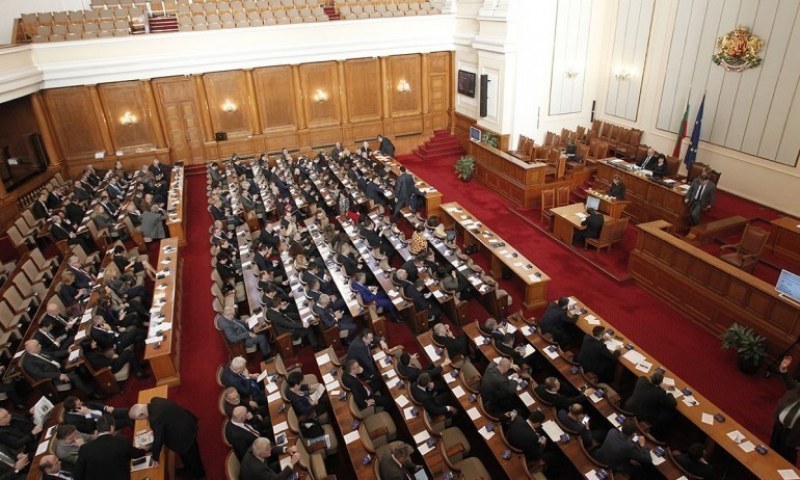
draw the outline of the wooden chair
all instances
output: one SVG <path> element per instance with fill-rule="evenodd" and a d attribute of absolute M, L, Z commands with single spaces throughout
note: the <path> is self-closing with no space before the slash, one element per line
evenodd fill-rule
<path fill-rule="evenodd" d="M 556 193 L 557 201 L 556 203 L 558 207 L 564 206 L 570 203 L 569 197 L 570 199 L 570 189 L 568 185 L 563 187 L 558 187 Z"/>
<path fill-rule="evenodd" d="M 757 262 L 765 247 L 769 237 L 769 232 L 757 227 L 748 224 L 739 243 L 730 245 L 722 245 L 721 252 L 731 251 L 731 253 L 721 253 L 720 259 L 749 273 L 753 271 Z"/>
<path fill-rule="evenodd" d="M 94 369 L 89 361 L 83 356 L 83 364 L 93 378 L 94 378 L 100 392 L 105 395 L 112 395 L 120 392 L 121 390 L 114 373 L 113 374 L 110 367 L 106 367 L 99 369 Z M 129 372 L 129 367 L 128 368 L 128 374 Z"/>
<path fill-rule="evenodd" d="M 228 352 L 228 358 L 233 359 L 234 357 L 241 356 L 246 358 L 248 353 L 255 352 L 257 347 L 254 345 L 249 348 L 245 348 L 245 340 L 241 340 L 233 343 L 229 342 L 218 322 L 219 317 L 216 315 L 213 321 L 215 329 L 217 330 Z"/>
<path fill-rule="evenodd" d="M 552 228 L 552 221 L 554 214 L 549 210 L 556 207 L 556 189 L 543 189 L 541 192 L 541 202 L 540 221 L 547 219 L 548 230 Z"/>
<path fill-rule="evenodd" d="M 225 466 L 225 470 L 226 480 L 238 480 L 240 477 L 240 463 L 233 451 L 230 451 L 226 457 Z"/>
<path fill-rule="evenodd" d="M 602 247 L 610 249 L 613 230 L 615 222 L 613 221 L 605 221 L 602 227 L 599 237 L 595 239 L 590 238 L 586 238 L 584 245 L 585 251 L 590 245 L 596 248 L 598 253 Z"/>
<path fill-rule="evenodd" d="M 675 456 L 680 455 L 681 452 L 678 450 L 673 450 L 668 448 L 664 448 L 667 452 L 667 456 L 668 456 L 672 464 L 676 466 L 683 476 L 689 480 L 702 480 L 702 477 L 697 476 L 690 473 L 685 469 L 675 460 Z"/>

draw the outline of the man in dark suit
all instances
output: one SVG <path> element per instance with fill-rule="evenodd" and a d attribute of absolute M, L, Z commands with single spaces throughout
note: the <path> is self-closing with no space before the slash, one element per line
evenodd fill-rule
<path fill-rule="evenodd" d="M 25 480 L 28 475 L 28 471 L 27 467 L 30 462 L 28 454 L 17 452 L 4 446 L 0 445 L 0 479 L 5 480 Z"/>
<path fill-rule="evenodd" d="M 689 446 L 687 452 L 678 454 L 674 456 L 675 460 L 685 471 L 694 476 L 706 480 L 712 480 L 717 478 L 715 474 L 714 469 L 704 458 L 705 452 L 703 444 L 699 443 L 694 443 Z"/>
<path fill-rule="evenodd" d="M 396 202 L 392 218 L 393 223 L 399 216 L 400 212 L 405 206 L 409 205 L 410 200 L 416 189 L 415 183 L 412 175 L 407 172 L 405 166 L 401 166 L 400 171 L 401 173 L 396 180 L 395 191 Z"/>
<path fill-rule="evenodd" d="M 66 197 L 63 201 L 63 207 L 66 218 L 68 220 L 74 225 L 79 225 L 86 214 L 86 211 L 81 207 L 79 203 L 75 202 L 71 197 Z"/>
<path fill-rule="evenodd" d="M 527 462 L 531 462 L 542 458 L 547 441 L 546 437 L 537 433 L 535 428 L 539 428 L 544 419 L 543 413 L 537 409 L 531 413 L 528 421 L 518 415 L 512 415 L 510 419 L 503 422 L 502 428 L 507 439 L 512 447 L 522 450 Z"/>
<path fill-rule="evenodd" d="M 588 208 L 586 212 L 588 216 L 580 223 L 586 228 L 575 232 L 573 242 L 574 245 L 580 245 L 584 244 L 586 239 L 595 239 L 599 238 L 602 230 L 605 218 L 603 214 L 597 211 L 593 208 Z"/>
<path fill-rule="evenodd" d="M 614 370 L 616 363 L 616 359 L 619 354 L 619 350 L 613 354 L 605 344 L 605 328 L 601 326 L 595 326 L 592 330 L 592 335 L 585 335 L 583 341 L 581 349 L 578 355 L 577 360 L 586 372 L 591 372 L 596 374 L 600 382 L 609 383 L 613 380 Z"/>
<path fill-rule="evenodd" d="M 663 436 L 664 431 L 669 425 L 675 414 L 676 398 L 667 391 L 674 390 L 675 386 L 668 386 L 663 383 L 664 377 L 663 372 L 659 370 L 652 374 L 650 379 L 643 376 L 638 378 L 631 396 L 625 403 L 625 408 L 631 412 L 640 420 L 648 422 L 652 425 L 652 433 L 657 436 Z"/>
<path fill-rule="evenodd" d="M 258 374 L 251 374 L 247 371 L 245 358 L 240 356 L 232 359 L 228 367 L 224 368 L 221 375 L 221 381 L 224 386 L 235 388 L 241 397 L 254 401 L 260 405 L 266 405 L 266 397 L 264 391 L 256 381 Z"/>
<path fill-rule="evenodd" d="M 53 480 L 60 479 L 69 480 L 75 478 L 72 473 L 65 469 L 65 466 L 57 456 L 48 454 L 41 458 L 38 465 L 39 469 L 42 473 L 41 478 L 43 480 Z"/>
<path fill-rule="evenodd" d="M 540 331 L 544 334 L 551 334 L 555 342 L 563 346 L 568 344 L 578 335 L 579 331 L 575 326 L 579 317 L 578 313 L 569 312 L 569 299 L 566 297 L 560 297 L 557 302 L 552 302 L 547 308 L 540 320 Z"/>
<path fill-rule="evenodd" d="M 292 452 L 295 447 L 284 448 L 278 447 L 273 448 L 269 439 L 264 437 L 260 437 L 255 440 L 250 448 L 245 454 L 241 462 L 239 480 L 288 480 L 294 474 L 293 469 L 300 459 L 300 455 L 295 450 Z M 272 466 L 268 460 L 272 456 L 285 452 L 291 453 L 291 466 L 286 466 L 281 470 L 277 467 Z"/>
<path fill-rule="evenodd" d="M 36 425 L 25 417 L 13 415 L 4 408 L 0 408 L 0 444 L 4 445 L 13 450 L 27 452 L 32 456 L 35 451 L 38 441 L 39 434 L 42 430 L 42 425 Z"/>
<path fill-rule="evenodd" d="M 628 472 L 632 478 L 646 478 L 640 468 L 634 466 L 630 461 L 635 461 L 644 467 L 652 464 L 649 448 L 644 448 L 645 440 L 644 436 L 640 436 L 635 440 L 633 439 L 636 431 L 636 427 L 634 419 L 628 419 L 623 423 L 621 430 L 610 429 L 602 445 L 594 453 L 594 458 L 602 463 L 609 465 L 615 472 Z"/>
<path fill-rule="evenodd" d="M 21 361 L 21 366 L 33 380 L 39 380 L 47 378 L 52 379 L 53 383 L 60 384 L 70 382 L 77 388 L 86 394 L 96 398 L 93 388 L 89 385 L 80 377 L 76 371 L 71 371 L 68 373 L 62 373 L 62 367 L 59 362 L 49 357 L 41 352 L 41 346 L 37 340 L 32 339 L 25 342 L 25 354 L 23 354 Z"/>
<path fill-rule="evenodd" d="M 592 432 L 589 428 L 588 417 L 585 413 L 582 405 L 578 403 L 570 405 L 569 409 L 561 409 L 557 411 L 557 416 L 562 426 L 569 431 L 577 433 L 586 448 L 589 449 L 595 444 L 596 438 L 599 442 L 603 437 L 603 431 Z"/>
<path fill-rule="evenodd" d="M 572 395 L 568 395 L 561 393 L 561 385 L 558 379 L 554 377 L 547 377 L 544 382 L 537 385 L 534 389 L 535 394 L 544 402 L 555 407 L 557 409 L 567 409 L 571 405 L 575 403 L 585 403 L 586 397 L 594 393 L 594 389 L 586 389 L 582 394 Z"/>
<path fill-rule="evenodd" d="M 770 446 L 778 453 L 794 465 L 796 461 L 797 451 L 800 446 L 800 422 L 798 418 L 800 414 L 800 384 L 788 371 L 793 357 L 785 356 L 778 367 L 783 379 L 786 391 L 779 401 L 773 413 L 774 424 L 770 442 Z"/>
<path fill-rule="evenodd" d="M 441 378 L 443 370 L 441 366 L 431 366 L 427 368 L 423 368 L 418 359 L 417 354 L 411 355 L 404 351 L 400 356 L 399 361 L 397 364 L 397 370 L 400 376 L 406 378 L 412 382 L 416 382 L 419 377 L 422 373 L 427 373 L 434 382 L 438 383 L 437 389 L 441 386 L 447 386 Z"/>
<path fill-rule="evenodd" d="M 378 371 L 375 366 L 371 353 L 372 349 L 380 346 L 382 350 L 387 351 L 388 347 L 383 339 L 376 339 L 374 335 L 370 330 L 364 329 L 351 343 L 347 351 L 347 358 L 355 360 L 358 362 L 366 373 L 365 377 L 368 379 L 378 375 Z"/>
<path fill-rule="evenodd" d="M 383 155 L 393 158 L 395 154 L 395 148 L 392 142 L 387 138 L 380 134 L 376 137 L 379 143 L 379 152 Z"/>
<path fill-rule="evenodd" d="M 331 151 L 331 155 L 330 153 L 331 158 L 335 161 L 339 161 L 340 159 L 341 154 L 343 150 L 342 147 L 341 142 L 336 142 L 334 147 Z"/>
<path fill-rule="evenodd" d="M 243 460 L 244 456 L 253 443 L 260 435 L 257 430 L 247 423 L 249 413 L 246 408 L 242 406 L 234 407 L 231 419 L 225 424 L 224 433 L 225 440 L 231 445 L 236 456 L 240 462 Z"/>
<path fill-rule="evenodd" d="M 363 410 L 374 406 L 377 411 L 388 408 L 392 404 L 391 400 L 385 397 L 378 392 L 376 382 L 371 382 L 363 377 L 364 370 L 358 361 L 349 357 L 343 364 L 342 382 L 345 388 L 350 390 L 354 400 L 359 409 Z"/>
<path fill-rule="evenodd" d="M 454 406 L 447 405 L 450 395 L 449 391 L 436 391 L 434 382 L 428 373 L 421 373 L 416 382 L 414 382 L 410 392 L 411 396 L 419 403 L 420 403 L 428 414 L 432 416 L 446 415 L 451 416 L 457 412 Z"/>
<path fill-rule="evenodd" d="M 608 192 L 608 195 L 618 200 L 624 200 L 625 198 L 626 187 L 620 176 L 618 174 L 614 174 L 610 188 Z"/>
<path fill-rule="evenodd" d="M 380 460 L 379 466 L 380 478 L 384 480 L 405 480 L 414 477 L 415 472 L 420 468 L 411 460 L 410 456 L 413 450 L 410 445 L 403 443 L 384 453 Z"/>
<path fill-rule="evenodd" d="M 644 169 L 648 169 L 657 164 L 657 155 L 655 150 L 651 147 L 647 150 L 647 155 L 636 165 Z"/>
<path fill-rule="evenodd" d="M 129 410 L 126 408 L 117 408 L 105 405 L 101 403 L 89 401 L 85 402 L 74 396 L 65 397 L 63 404 L 64 412 L 64 423 L 75 426 L 79 432 L 87 434 L 92 434 L 98 429 L 97 422 L 105 415 L 111 415 L 114 420 L 115 425 L 115 430 L 127 427 L 133 428 L 134 425 L 129 416 Z"/>
<path fill-rule="evenodd" d="M 713 203 L 716 189 L 716 185 L 711 181 L 707 175 L 703 175 L 693 181 L 684 199 L 685 203 L 689 205 L 692 225 L 699 225 L 701 220 L 701 213 L 709 209 Z"/>
<path fill-rule="evenodd" d="M 528 413 L 527 409 L 519 398 L 516 391 L 518 386 L 517 382 L 505 376 L 511 367 L 511 362 L 508 358 L 503 358 L 498 362 L 490 362 L 486 368 L 480 384 L 480 393 L 486 405 L 487 410 L 495 416 L 500 416 L 512 410 L 519 409 L 518 413 Z"/>
<path fill-rule="evenodd" d="M 38 220 L 43 220 L 49 218 L 51 215 L 51 211 L 47 204 L 47 199 L 48 195 L 47 191 L 43 190 L 31 206 L 33 216 Z"/>
<path fill-rule="evenodd" d="M 268 358 L 271 351 L 266 338 L 265 334 L 257 334 L 250 331 L 246 323 L 235 315 L 235 306 L 224 307 L 223 313 L 217 316 L 217 324 L 224 334 L 227 341 L 232 344 L 243 340 L 246 348 L 257 346 L 261 352 L 264 359 Z"/>
<path fill-rule="evenodd" d="M 130 417 L 135 420 L 148 420 L 154 435 L 152 450 L 153 458 L 159 458 L 163 445 L 179 454 L 190 479 L 203 479 L 206 475 L 197 440 L 197 417 L 193 414 L 176 403 L 164 398 L 156 397 L 147 404 L 137 404 L 130 408 Z"/>
<path fill-rule="evenodd" d="M 130 460 L 142 454 L 138 449 L 134 449 L 127 438 L 115 435 L 115 421 L 111 415 L 105 414 L 97 422 L 97 435 L 96 439 L 80 447 L 74 474 L 75 480 L 127 480 L 131 478 L 130 465 Z"/>
<path fill-rule="evenodd" d="M 305 328 L 300 320 L 294 320 L 281 311 L 281 305 L 286 306 L 286 302 L 278 299 L 270 299 L 265 305 L 267 309 L 266 319 L 273 324 L 278 335 L 285 333 L 291 333 L 294 340 L 295 339 L 305 338 L 313 349 L 318 349 L 320 345 L 315 333 L 311 328 Z"/>
<path fill-rule="evenodd" d="M 449 359 L 454 359 L 459 356 L 464 357 L 469 357 L 469 340 L 464 332 L 457 336 L 453 334 L 448 324 L 440 323 L 433 327 L 433 340 L 446 348 Z"/>

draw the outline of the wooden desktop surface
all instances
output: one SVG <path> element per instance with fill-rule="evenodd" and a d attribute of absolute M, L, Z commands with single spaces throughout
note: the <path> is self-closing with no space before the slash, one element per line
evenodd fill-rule
<path fill-rule="evenodd" d="M 442 210 L 459 225 L 462 231 L 465 246 L 470 238 L 484 246 L 490 254 L 492 276 L 496 278 L 502 278 L 502 266 L 507 267 L 521 282 L 525 291 L 523 302 L 527 309 L 537 309 L 546 306 L 548 301 L 547 292 L 551 278 L 513 247 L 482 223 L 477 218 L 456 202 L 450 202 L 442 205 Z M 478 233 L 473 231 L 478 228 Z M 502 243 L 506 245 L 497 246 Z"/>
<path fill-rule="evenodd" d="M 789 217 L 782 217 L 771 221 L 772 226 L 769 244 L 768 244 L 774 255 L 793 264 L 794 268 L 793 273 L 800 274 L 800 219 Z"/>
<path fill-rule="evenodd" d="M 171 175 L 171 180 L 167 203 L 167 218 L 166 223 L 171 237 L 179 239 L 179 246 L 184 247 L 187 243 L 185 232 L 185 211 L 186 199 L 185 194 L 184 169 L 182 163 L 172 168 Z M 174 213 L 169 213 L 170 210 L 174 210 Z"/>
<path fill-rule="evenodd" d="M 584 230 L 586 227 L 582 223 L 585 217 L 581 215 L 587 215 L 585 204 L 581 203 L 577 203 L 551 209 L 554 214 L 553 232 L 558 239 L 571 246 L 575 230 Z M 609 215 L 604 215 L 604 221 L 609 222 L 613 220 Z"/>
<path fill-rule="evenodd" d="M 159 273 L 168 269 L 169 274 L 163 278 L 156 278 L 153 296 L 153 308 L 157 308 L 157 297 L 163 294 L 165 301 L 161 304 L 160 313 L 165 315 L 160 323 L 169 323 L 173 326 L 168 330 L 160 331 L 163 337 L 162 342 L 145 345 L 144 360 L 148 360 L 156 380 L 156 385 L 165 385 L 176 386 L 180 384 L 180 345 L 182 286 L 182 264 L 178 244 L 179 238 L 161 239 L 158 262 L 154 267 Z M 151 318 L 148 338 L 156 336 L 156 326 Z"/>

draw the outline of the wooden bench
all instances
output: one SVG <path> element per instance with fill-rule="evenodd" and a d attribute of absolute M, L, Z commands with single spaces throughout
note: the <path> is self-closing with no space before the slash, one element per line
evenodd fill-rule
<path fill-rule="evenodd" d="M 746 218 L 738 215 L 710 222 L 692 227 L 685 241 L 695 245 L 702 245 L 713 241 L 719 239 L 735 235 L 741 235 L 748 222 Z"/>

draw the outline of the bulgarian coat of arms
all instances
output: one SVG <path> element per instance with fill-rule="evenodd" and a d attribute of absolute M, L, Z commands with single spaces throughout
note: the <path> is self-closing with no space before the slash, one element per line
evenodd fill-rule
<path fill-rule="evenodd" d="M 725 35 L 718 38 L 716 42 L 716 49 L 715 54 L 711 57 L 714 63 L 723 67 L 726 71 L 733 72 L 741 72 L 759 66 L 763 60 L 757 55 L 763 45 L 763 41 L 758 37 L 752 34 L 749 28 L 739 27 Z"/>

